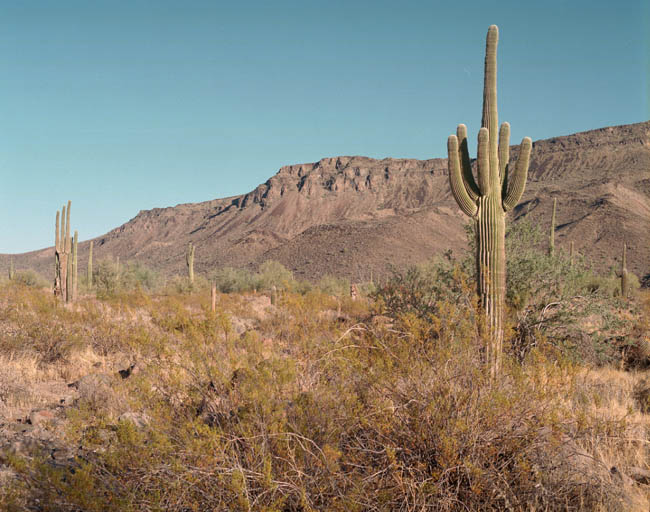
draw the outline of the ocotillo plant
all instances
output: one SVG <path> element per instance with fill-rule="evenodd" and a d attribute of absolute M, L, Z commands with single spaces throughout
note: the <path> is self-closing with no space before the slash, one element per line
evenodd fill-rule
<path fill-rule="evenodd" d="M 626 298 L 628 294 L 628 273 L 626 265 L 626 243 L 624 243 L 623 246 L 622 262 L 621 275 L 621 297 Z"/>
<path fill-rule="evenodd" d="M 188 269 L 189 280 L 192 285 L 194 282 L 194 262 L 195 248 L 190 241 L 186 255 L 186 261 Z"/>
<path fill-rule="evenodd" d="M 78 253 L 78 232 L 76 229 L 74 232 L 74 236 L 72 252 L 73 256 L 72 271 L 72 289 L 71 300 L 74 301 L 77 299 L 78 287 L 78 276 L 77 265 L 78 261 L 77 257 Z"/>
<path fill-rule="evenodd" d="M 509 160 L 509 145 L 510 127 L 508 123 L 502 123 L 497 137 L 498 122 L 497 105 L 497 57 L 498 27 L 492 24 L 487 33 L 486 46 L 482 125 L 478 135 L 477 184 L 472 173 L 467 140 L 467 128 L 462 124 L 457 127 L 457 135 L 451 135 L 448 140 L 448 159 L 450 182 L 452 193 L 462 211 L 475 220 L 477 279 L 477 290 L 485 316 L 489 337 L 486 353 L 486 359 L 493 376 L 500 368 L 503 339 L 503 314 L 506 288 L 505 213 L 514 208 L 520 199 L 525 187 L 532 144 L 531 138 L 526 137 L 522 140 L 519 156 L 513 173 Z"/>
<path fill-rule="evenodd" d="M 554 197 L 553 204 L 551 223 L 549 238 L 549 255 L 552 256 L 554 255 L 555 244 L 554 243 L 554 237 L 556 218 L 556 209 L 557 199 Z"/>
<path fill-rule="evenodd" d="M 90 243 L 87 270 L 87 283 L 88 289 L 92 289 L 93 283 L 93 247 L 94 243 L 92 240 Z"/>

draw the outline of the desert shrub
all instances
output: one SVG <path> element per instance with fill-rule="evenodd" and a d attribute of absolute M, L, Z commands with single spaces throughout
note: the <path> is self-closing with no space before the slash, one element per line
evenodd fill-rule
<path fill-rule="evenodd" d="M 240 269 L 229 267 L 225 267 L 218 270 L 210 279 L 215 282 L 217 289 L 222 293 L 235 293 L 252 290 L 254 286 L 252 273 L 244 269 Z"/>
<path fill-rule="evenodd" d="M 44 277 L 37 273 L 31 270 L 24 270 L 22 271 L 16 271 L 12 281 L 26 286 L 40 288 L 47 287 L 51 285 Z"/>
<path fill-rule="evenodd" d="M 278 289 L 291 289 L 295 282 L 292 272 L 278 262 L 273 260 L 268 260 L 261 264 L 257 272 L 254 277 L 254 286 L 259 290 L 268 290 L 275 286 Z"/>
<path fill-rule="evenodd" d="M 324 293 L 341 297 L 342 296 L 348 296 L 350 293 L 350 283 L 349 279 L 339 278 L 332 276 L 324 276 L 317 284 L 318 289 Z"/>
<path fill-rule="evenodd" d="M 635 301 L 625 302 L 616 298 L 620 281 L 614 276 L 600 276 L 590 269 L 587 260 L 576 256 L 572 262 L 566 252 L 559 250 L 552 257 L 546 250 L 545 237 L 539 227 L 524 219 L 509 226 L 506 238 L 507 259 L 506 332 L 509 350 L 522 361 L 532 347 L 545 344 L 557 349 L 560 356 L 591 364 L 601 364 L 620 358 L 621 349 L 632 330 L 637 307 Z M 449 252 L 429 263 L 394 272 L 392 277 L 377 289 L 375 295 L 384 313 L 396 317 L 411 312 L 423 320 L 438 313 L 438 303 L 443 300 L 465 308 L 475 305 L 475 269 L 470 252 L 458 260 Z M 473 245 L 473 229 L 467 228 L 469 246 Z"/>
<path fill-rule="evenodd" d="M 412 313 L 420 318 L 425 319 L 439 311 L 439 302 L 444 301 L 455 303 L 462 307 L 470 307 L 475 303 L 474 292 L 469 284 L 470 276 L 452 257 L 450 252 L 442 258 L 438 258 L 424 264 L 410 267 L 405 270 L 393 269 L 393 276 L 382 284 L 376 287 L 373 297 L 379 301 L 383 313 L 396 317 L 403 314 Z"/>
<path fill-rule="evenodd" d="M 108 298 L 122 292 L 126 292 L 140 288 L 144 290 L 152 291 L 157 289 L 162 285 L 163 281 L 159 274 L 155 271 L 136 261 L 130 261 L 125 264 L 120 264 L 111 260 L 100 260 L 95 263 L 93 271 L 93 282 L 99 298 Z"/>
<path fill-rule="evenodd" d="M 238 293 L 255 290 L 260 291 L 269 291 L 274 287 L 281 290 L 295 289 L 301 287 L 306 290 L 306 288 L 300 284 L 294 279 L 293 274 L 280 263 L 276 261 L 269 260 L 261 264 L 257 272 L 254 273 L 245 269 L 226 267 L 220 269 L 210 276 L 210 281 L 215 282 L 218 290 L 223 293 Z"/>
<path fill-rule="evenodd" d="M 442 298 L 424 319 L 415 310 L 402 312 L 395 329 L 375 329 L 356 319 L 345 325 L 333 324 L 318 314 L 328 296 L 316 291 L 303 295 L 287 292 L 281 322 L 270 354 L 262 352 L 259 338 L 252 332 L 236 340 L 215 343 L 216 317 L 193 314 L 170 296 L 155 304 L 155 322 L 169 332 L 167 357 L 158 357 L 139 375 L 122 383 L 131 393 L 133 410 L 146 412 L 150 425 L 139 429 L 127 422 L 116 422 L 99 403 L 92 411 L 78 407 L 68 429 L 69 441 L 88 450 L 74 465 L 8 461 L 21 477 L 15 493 L 24 509 L 54 510 L 280 510 L 290 512 L 313 510 L 354 511 L 377 510 L 625 510 L 621 486 L 588 455 L 576 463 L 582 440 L 624 435 L 624 423 L 605 421 L 585 408 L 573 408 L 577 371 L 572 364 L 549 361 L 540 350 L 531 349 L 523 366 L 507 357 L 502 374 L 492 380 L 483 366 L 473 311 Z"/>

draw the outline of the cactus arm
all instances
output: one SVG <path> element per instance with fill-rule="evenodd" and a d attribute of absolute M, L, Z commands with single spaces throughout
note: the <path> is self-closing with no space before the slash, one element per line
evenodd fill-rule
<path fill-rule="evenodd" d="M 481 195 L 486 196 L 490 193 L 490 169 L 489 146 L 489 133 L 487 128 L 483 127 L 479 130 L 478 139 L 478 148 L 477 157 L 479 190 L 480 188 Z"/>
<path fill-rule="evenodd" d="M 502 188 L 506 182 L 507 184 L 507 172 L 509 160 L 509 149 L 510 127 L 509 123 L 505 122 L 500 126 L 499 137 L 499 167 L 500 181 Z"/>
<path fill-rule="evenodd" d="M 524 191 L 526 182 L 532 145 L 532 141 L 529 137 L 525 137 L 522 141 L 520 147 L 520 152 L 512 179 L 508 185 L 508 189 L 503 192 L 503 207 L 506 212 L 515 207 L 521 198 Z"/>
<path fill-rule="evenodd" d="M 463 212 L 470 217 L 474 217 L 478 210 L 477 204 L 471 199 L 461 174 L 458 144 L 458 138 L 454 135 L 450 135 L 448 139 L 448 164 L 450 185 L 452 193 L 457 203 Z"/>
<path fill-rule="evenodd" d="M 466 190 L 468 195 L 473 202 L 476 202 L 480 195 L 480 192 L 474 178 L 472 171 L 468 147 L 467 134 L 467 127 L 463 124 L 459 124 L 457 128 L 457 135 L 459 147 L 459 155 L 462 175 Z"/>

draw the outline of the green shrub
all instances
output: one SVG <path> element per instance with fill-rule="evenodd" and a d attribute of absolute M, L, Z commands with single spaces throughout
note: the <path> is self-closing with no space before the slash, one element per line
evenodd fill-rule
<path fill-rule="evenodd" d="M 323 293 L 340 297 L 349 296 L 350 292 L 350 283 L 349 279 L 343 278 L 339 278 L 332 276 L 324 276 L 318 283 L 318 289 Z"/>
<path fill-rule="evenodd" d="M 50 286 L 50 283 L 42 276 L 34 271 L 30 270 L 25 270 L 21 271 L 16 271 L 13 278 L 13 281 L 20 284 L 31 287 L 41 288 Z"/>
<path fill-rule="evenodd" d="M 157 290 L 162 285 L 163 281 L 159 274 L 155 271 L 136 261 L 130 261 L 125 264 L 119 264 L 111 260 L 100 260 L 95 263 L 93 270 L 93 283 L 99 298 L 107 298 L 112 297 L 119 293 L 125 292 L 137 289 L 142 289 L 150 291 Z"/>
<path fill-rule="evenodd" d="M 274 286 L 278 289 L 290 289 L 294 286 L 295 282 L 292 272 L 278 262 L 273 260 L 263 262 L 254 277 L 254 286 L 259 290 L 270 290 Z"/>

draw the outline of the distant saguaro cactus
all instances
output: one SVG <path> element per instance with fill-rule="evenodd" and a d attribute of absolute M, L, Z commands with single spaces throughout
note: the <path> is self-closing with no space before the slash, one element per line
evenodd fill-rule
<path fill-rule="evenodd" d="M 489 340 L 486 352 L 486 358 L 492 374 L 496 374 L 500 368 L 503 339 L 503 314 L 506 288 L 505 213 L 514 208 L 522 196 L 526 182 L 532 143 L 528 136 L 522 140 L 518 159 L 513 173 L 509 160 L 509 145 L 510 127 L 508 123 L 503 123 L 498 132 L 497 93 L 497 59 L 498 27 L 492 24 L 487 32 L 486 46 L 482 125 L 478 135 L 478 151 L 477 164 L 478 184 L 474 178 L 469 157 L 466 126 L 462 124 L 457 127 L 457 135 L 451 135 L 448 139 L 448 160 L 451 191 L 462 211 L 475 221 L 476 240 L 477 288 L 489 332 Z"/>
<path fill-rule="evenodd" d="M 10 256 L 10 263 L 9 267 L 8 276 L 9 280 L 13 280 L 15 277 L 15 272 L 13 256 Z"/>
<path fill-rule="evenodd" d="M 93 249 L 94 241 L 90 241 L 88 261 L 87 270 L 87 281 L 88 289 L 92 289 L 93 283 Z"/>
<path fill-rule="evenodd" d="M 195 248 L 191 242 L 189 242 L 188 249 L 186 255 L 186 262 L 188 269 L 189 280 L 193 285 L 194 281 L 194 262 Z"/>
<path fill-rule="evenodd" d="M 78 287 L 78 232 L 76 229 L 74 232 L 74 237 L 72 247 L 72 255 L 73 260 L 72 267 L 72 288 L 71 301 L 75 301 L 77 299 Z"/>
<path fill-rule="evenodd" d="M 554 197 L 553 205 L 550 230 L 549 239 L 549 255 L 552 256 L 554 255 L 555 246 L 554 242 L 554 238 L 556 219 L 556 209 L 557 199 Z"/>
<path fill-rule="evenodd" d="M 623 246 L 622 260 L 621 275 L 621 295 L 623 298 L 627 298 L 629 289 L 629 281 L 628 272 L 626 264 L 626 243 L 624 243 Z"/>
<path fill-rule="evenodd" d="M 54 292 L 55 296 L 59 296 L 66 301 L 70 300 L 72 291 L 69 287 L 70 276 L 68 270 L 71 250 L 70 229 L 70 219 L 71 201 L 67 201 L 67 207 L 63 206 L 61 212 L 57 211 L 55 225 L 55 269 Z"/>

